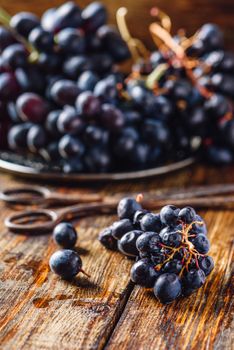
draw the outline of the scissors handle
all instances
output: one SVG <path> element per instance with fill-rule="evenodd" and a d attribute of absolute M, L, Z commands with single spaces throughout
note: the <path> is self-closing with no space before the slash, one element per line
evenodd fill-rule
<path fill-rule="evenodd" d="M 33 205 L 31 204 L 38 205 L 42 204 L 51 205 L 69 205 L 81 203 L 102 202 L 102 197 L 97 194 L 79 194 L 75 195 L 56 193 L 57 192 L 52 192 L 48 189 L 44 187 L 36 186 L 25 186 L 21 187 L 12 188 L 4 190 L 0 193 L 0 199 L 6 203 L 10 204 Z"/>
<path fill-rule="evenodd" d="M 33 235 L 36 235 L 48 233 L 52 231 L 56 225 L 64 220 L 68 220 L 69 221 L 75 218 L 84 216 L 92 214 L 114 214 L 116 211 L 117 202 L 115 201 L 109 203 L 96 203 L 84 204 L 76 205 L 57 210 L 41 209 L 26 211 L 21 211 L 11 215 L 5 219 L 5 226 L 11 231 L 15 233 L 21 233 Z"/>

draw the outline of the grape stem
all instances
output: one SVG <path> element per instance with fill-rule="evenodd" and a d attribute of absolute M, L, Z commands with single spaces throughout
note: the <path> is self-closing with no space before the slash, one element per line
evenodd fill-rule
<path fill-rule="evenodd" d="M 189 224 L 185 224 L 181 222 L 182 226 L 182 230 L 177 230 L 177 232 L 181 234 L 182 238 L 182 241 L 180 246 L 176 248 L 165 245 L 166 244 L 159 243 L 159 246 L 163 248 L 171 250 L 170 251 L 170 252 L 167 256 L 166 260 L 164 261 L 160 264 L 155 265 L 155 270 L 158 271 L 169 261 L 172 260 L 176 252 L 180 251 L 182 248 L 183 252 L 183 256 L 182 263 L 184 265 L 179 275 L 180 277 L 182 276 L 185 269 L 189 272 L 189 264 L 190 264 L 193 257 L 194 257 L 197 269 L 199 269 L 198 256 L 207 256 L 199 253 L 195 248 L 193 244 L 189 239 L 190 237 L 194 237 L 196 235 L 189 235 L 189 233 L 192 228 L 194 224 L 201 225 L 203 225 L 203 222 L 199 221 L 193 221 L 193 222 Z"/>
<path fill-rule="evenodd" d="M 149 52 L 144 45 L 140 40 L 132 37 L 128 28 L 126 21 L 126 16 L 128 12 L 127 8 L 123 7 L 122 7 L 117 10 L 116 17 L 116 19 L 119 31 L 123 39 L 127 44 L 128 46 L 134 61 L 136 62 L 142 59 L 145 59 L 149 57 Z"/>
<path fill-rule="evenodd" d="M 197 88 L 201 94 L 203 96 L 208 99 L 212 94 L 208 89 L 199 84 L 197 80 L 189 66 L 189 60 L 182 46 L 177 43 L 172 37 L 170 33 L 160 25 L 157 23 L 152 23 L 149 27 L 152 36 L 155 41 L 156 45 L 160 48 L 161 44 L 158 42 L 160 41 L 175 54 L 176 58 L 185 69 L 186 73 L 188 77 L 191 81 L 193 85 L 197 87 Z"/>

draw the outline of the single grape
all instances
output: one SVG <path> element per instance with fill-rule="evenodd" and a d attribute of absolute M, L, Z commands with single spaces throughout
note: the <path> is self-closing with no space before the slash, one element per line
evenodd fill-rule
<path fill-rule="evenodd" d="M 100 243 L 108 249 L 113 250 L 117 250 L 117 240 L 112 236 L 112 232 L 111 228 L 106 228 L 99 234 L 99 238 Z"/>
<path fill-rule="evenodd" d="M 80 257 L 75 251 L 68 249 L 64 249 L 56 252 L 50 257 L 50 259 L 49 263 L 51 271 L 60 276 L 61 278 L 66 279 L 71 279 L 77 275 L 82 269 L 82 261 Z"/>
<path fill-rule="evenodd" d="M 146 259 L 141 259 L 136 262 L 132 267 L 130 273 L 131 281 L 141 286 L 149 288 L 153 287 L 157 278 L 159 274 L 154 268 L 153 264 L 149 263 Z"/>
<path fill-rule="evenodd" d="M 47 101 L 37 94 L 28 92 L 22 94 L 17 98 L 16 105 L 17 111 L 22 121 L 30 121 L 34 123 L 40 123 L 45 121 L 47 115 L 49 110 Z"/>
<path fill-rule="evenodd" d="M 74 157 L 75 156 L 79 156 L 83 155 L 84 151 L 84 146 L 82 142 L 78 139 L 70 135 L 65 135 L 60 139 L 59 144 L 59 151 L 60 155 L 64 158 Z"/>
<path fill-rule="evenodd" d="M 121 199 L 119 203 L 117 208 L 117 212 L 119 219 L 128 219 L 132 220 L 134 215 L 137 210 L 141 210 L 142 208 L 141 204 L 137 202 L 134 198 L 128 197 Z"/>
<path fill-rule="evenodd" d="M 124 219 L 117 221 L 112 224 L 111 227 L 113 237 L 118 240 L 122 238 L 122 236 L 128 232 L 132 231 L 134 228 L 133 224 L 132 223 L 129 219 Z"/>
<path fill-rule="evenodd" d="M 10 26 L 19 34 L 25 37 L 29 37 L 28 36 L 31 31 L 31 30 L 40 25 L 40 21 L 38 17 L 32 13 L 28 12 L 20 12 L 10 18 L 12 19 L 10 21 Z"/>
<path fill-rule="evenodd" d="M 182 290 L 181 283 L 179 278 L 176 274 L 172 273 L 164 273 L 158 277 L 155 283 L 154 288 L 154 293 L 157 298 L 161 303 L 166 304 L 170 303 L 180 296 Z"/>

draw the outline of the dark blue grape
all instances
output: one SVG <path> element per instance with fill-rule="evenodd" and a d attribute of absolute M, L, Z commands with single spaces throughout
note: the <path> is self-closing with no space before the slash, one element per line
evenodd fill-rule
<path fill-rule="evenodd" d="M 95 32 L 98 28 L 106 23 L 107 19 L 107 12 L 105 7 L 101 2 L 95 1 L 97 2 L 93 2 L 84 8 L 81 14 L 83 22 L 83 26 L 86 32 Z"/>
<path fill-rule="evenodd" d="M 160 273 L 155 270 L 153 265 L 146 260 L 148 259 L 142 259 L 138 261 L 132 266 L 131 270 L 130 275 L 132 282 L 144 287 L 150 288 L 154 286 L 156 279 L 159 275 L 159 274 Z"/>
<path fill-rule="evenodd" d="M 81 92 L 76 101 L 76 107 L 79 113 L 80 113 L 88 117 L 93 117 L 98 115 L 101 111 L 101 103 L 99 99 L 90 92 L 89 91 L 88 91 Z"/>
<path fill-rule="evenodd" d="M 210 274 L 214 267 L 214 262 L 211 256 L 206 256 L 204 257 L 199 257 L 198 261 L 200 269 L 202 269 L 206 276 L 208 276 Z"/>
<path fill-rule="evenodd" d="M 94 72 L 90 71 L 84 71 L 79 77 L 77 83 L 77 85 L 81 91 L 93 91 L 95 86 L 97 83 L 99 79 L 98 77 Z"/>
<path fill-rule="evenodd" d="M 134 198 L 128 197 L 124 197 L 126 198 L 121 199 L 119 203 L 117 208 L 117 212 L 119 219 L 128 219 L 132 220 L 136 211 L 139 210 L 143 209 L 142 208 L 141 204 L 137 202 Z"/>
<path fill-rule="evenodd" d="M 145 253 L 143 252 L 151 254 L 155 252 L 158 252 L 159 248 L 159 244 L 161 241 L 158 233 L 154 232 L 145 232 L 137 239 L 136 244 L 136 246 L 140 253 Z"/>
<path fill-rule="evenodd" d="M 157 298 L 161 303 L 166 304 L 170 303 L 180 296 L 182 290 L 181 283 L 179 278 L 176 274 L 172 273 L 164 273 L 158 277 L 155 283 L 154 288 L 154 293 Z"/>
<path fill-rule="evenodd" d="M 84 151 L 84 146 L 82 142 L 78 139 L 70 135 L 65 135 L 60 139 L 59 144 L 59 151 L 60 155 L 64 158 L 68 158 L 76 156 L 77 157 L 78 156 L 79 157 L 83 155 Z"/>
<path fill-rule="evenodd" d="M 84 128 L 85 127 L 84 122 L 82 118 L 78 112 L 72 107 L 66 107 L 59 116 L 57 123 L 57 127 L 59 131 L 60 132 L 64 134 L 67 133 L 72 134 L 76 134 L 81 132 Z"/>
<path fill-rule="evenodd" d="M 81 271 L 82 267 L 82 261 L 80 257 L 75 251 L 68 249 L 64 249 L 56 252 L 50 257 L 49 265 L 51 270 L 62 278 L 65 279 L 71 279 L 74 277 Z"/>
<path fill-rule="evenodd" d="M 33 125 L 29 130 L 27 134 L 27 143 L 28 149 L 32 152 L 38 152 L 41 148 L 45 147 L 48 142 L 48 140 L 47 135 L 43 127 L 39 125 Z"/>
<path fill-rule="evenodd" d="M 38 26 L 31 31 L 28 38 L 29 41 L 37 50 L 42 51 L 50 52 L 53 51 L 54 42 L 54 38 L 52 33 L 44 30 L 44 29 Z"/>
<path fill-rule="evenodd" d="M 3 63 L 13 69 L 20 67 L 24 67 L 27 66 L 27 62 L 28 54 L 25 48 L 22 44 L 16 43 L 7 47 L 3 50 L 2 55 Z"/>
<path fill-rule="evenodd" d="M 167 205 L 162 208 L 160 212 L 160 218 L 162 223 L 170 226 L 175 224 L 178 220 L 178 216 L 180 209 L 172 205 Z"/>
<path fill-rule="evenodd" d="M 85 51 L 85 44 L 86 46 L 85 40 L 84 33 L 81 29 L 69 28 L 65 28 L 58 33 L 56 37 L 56 42 L 61 50 L 66 54 L 78 54 L 76 55 L 83 54 Z"/>
<path fill-rule="evenodd" d="M 61 106 L 68 105 L 72 105 L 75 103 L 76 99 L 80 92 L 79 88 L 76 85 L 73 81 L 62 79 L 64 80 L 59 80 L 55 82 L 52 86 L 50 90 L 50 94 L 52 98 L 57 104 Z"/>
<path fill-rule="evenodd" d="M 202 234 L 197 234 L 196 237 L 191 240 L 195 248 L 199 253 L 203 254 L 207 254 L 210 248 L 210 243 L 206 235 Z"/>
<path fill-rule="evenodd" d="M 59 224 L 54 228 L 53 233 L 53 238 L 55 242 L 63 248 L 67 249 L 71 248 L 75 248 L 74 247 L 77 241 L 77 233 L 75 229 L 72 224 L 65 222 Z"/>
<path fill-rule="evenodd" d="M 11 18 L 10 22 L 10 26 L 19 34 L 25 37 L 29 37 L 28 36 L 31 31 L 31 30 L 40 25 L 40 21 L 38 17 L 32 13 L 28 12 L 19 12 Z"/>
<path fill-rule="evenodd" d="M 112 236 L 112 232 L 111 228 L 106 228 L 100 233 L 98 238 L 101 244 L 108 249 L 113 250 L 117 250 L 117 240 Z"/>
<path fill-rule="evenodd" d="M 160 232 L 162 228 L 163 225 L 162 225 L 160 217 L 160 214 L 148 213 L 146 213 L 142 218 L 140 222 L 141 229 L 144 231 L 149 231 Z"/>
<path fill-rule="evenodd" d="M 122 236 L 128 232 L 132 231 L 134 228 L 133 224 L 132 223 L 129 219 L 124 219 L 117 221 L 112 224 L 111 228 L 113 237 L 118 240 L 122 238 Z"/>
<path fill-rule="evenodd" d="M 190 269 L 192 270 L 188 271 L 183 280 L 184 289 L 195 290 L 201 287 L 205 282 L 206 276 L 205 278 L 205 273 L 200 269 Z"/>
<path fill-rule="evenodd" d="M 189 224 L 196 220 L 196 214 L 195 210 L 191 207 L 185 207 L 183 208 L 179 211 L 178 218 L 182 221 L 187 224 Z"/>
<path fill-rule="evenodd" d="M 143 232 L 139 230 L 134 230 L 132 231 L 131 231 L 122 236 L 123 237 L 119 240 L 118 241 L 118 247 L 119 251 L 125 255 L 131 257 L 140 255 L 139 254 L 139 252 L 137 248 L 136 247 L 136 242 L 138 238 Z"/>

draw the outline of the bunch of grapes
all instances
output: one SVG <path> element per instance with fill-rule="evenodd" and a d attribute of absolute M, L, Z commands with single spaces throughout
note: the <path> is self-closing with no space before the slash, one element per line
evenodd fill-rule
<path fill-rule="evenodd" d="M 213 259 L 207 255 L 210 248 L 210 244 L 208 239 L 206 226 L 203 220 L 195 211 L 192 207 L 185 207 L 180 209 L 172 205 L 164 206 L 159 213 L 153 213 L 143 209 L 140 203 L 132 198 L 123 198 L 119 203 L 117 211 L 119 217 L 119 221 L 114 222 L 111 226 L 102 231 L 99 236 L 100 242 L 107 248 L 113 250 L 118 250 L 128 257 L 137 259 L 131 269 L 130 275 L 133 282 L 143 287 L 154 289 L 154 293 L 160 302 L 167 304 L 170 303 L 180 296 L 187 296 L 198 290 L 205 283 L 206 277 L 210 274 L 214 267 Z"/>
<path fill-rule="evenodd" d="M 50 8 L 39 18 L 32 13 L 21 12 L 10 18 L 4 11 L 0 9 L 0 21 L 4 23 L 0 28 L 0 149 L 8 149 L 27 158 L 34 158 L 51 165 L 55 164 L 57 169 L 66 173 L 124 171 L 151 168 L 167 162 L 186 158 L 199 149 L 210 160 L 217 163 L 231 163 L 234 159 L 234 125 L 232 100 L 234 96 L 234 56 L 223 49 L 223 37 L 219 28 L 212 24 L 205 24 L 190 40 L 179 33 L 172 38 L 170 29 L 153 23 L 150 29 L 159 49 L 151 54 L 143 44 L 127 35 L 123 11 L 118 12 L 118 23 L 121 35 L 112 27 L 107 24 L 107 10 L 101 2 L 94 2 L 83 9 L 70 0 L 57 8 Z M 135 62 L 129 75 L 121 73 L 118 65 L 133 56 Z"/>

